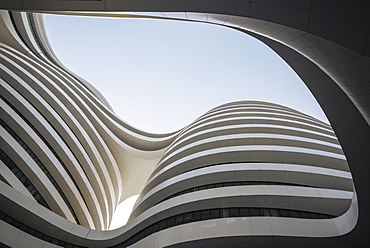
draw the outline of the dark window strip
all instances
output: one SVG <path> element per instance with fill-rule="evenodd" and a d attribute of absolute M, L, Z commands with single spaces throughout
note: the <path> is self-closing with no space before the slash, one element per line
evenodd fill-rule
<path fill-rule="evenodd" d="M 249 217 L 279 217 L 290 218 L 313 219 L 328 219 L 336 217 L 334 216 L 325 214 L 301 211 L 294 210 L 267 208 L 255 208 L 242 207 L 238 208 L 221 208 L 201 210 L 184 213 L 172 216 L 157 222 L 139 231 L 123 242 L 109 248 L 124 248 L 135 243 L 156 232 L 176 226 L 189 223 L 213 219 L 226 218 Z M 31 235 L 48 242 L 64 247 L 83 248 L 83 247 L 71 244 L 54 238 L 40 232 L 18 221 L 1 211 L 0 212 L 0 219 L 21 230 Z"/>
<path fill-rule="evenodd" d="M 48 235 L 38 231 L 35 229 L 26 225 L 19 221 L 13 218 L 5 213 L 1 211 L 0 212 L 0 219 L 9 224 L 20 230 L 29 234 L 35 237 L 45 241 L 62 247 L 75 248 L 85 248 L 85 247 L 72 244 L 52 237 Z"/>
<path fill-rule="evenodd" d="M 225 182 L 209 184 L 190 188 L 176 193 L 171 195 L 160 201 L 157 204 L 175 197 L 185 194 L 202 190 L 225 187 L 235 186 L 266 185 L 278 185 L 306 187 L 313 187 L 313 186 L 289 183 L 280 182 L 260 181 L 233 181 L 231 182 Z"/>
<path fill-rule="evenodd" d="M 50 181 L 56 189 L 67 206 L 71 212 L 76 222 L 76 223 L 80 224 L 80 223 L 76 214 L 71 204 L 59 185 L 49 171 L 45 165 L 32 150 L 8 125 L 0 118 L 0 125 L 14 138 L 29 155 L 39 167 Z"/>
<path fill-rule="evenodd" d="M 53 153 L 54 155 L 62 165 L 65 169 L 74 182 L 76 187 L 78 188 L 78 187 L 71 174 L 59 156 L 51 146 L 46 140 L 22 114 L 8 101 L 2 96 L 0 96 L 1 99 L 3 100 L 26 122 L 36 133 L 44 142 Z M 69 147 L 67 143 L 63 137 L 50 121 L 49 121 L 47 117 L 46 119 L 42 112 L 39 111 L 34 105 L 34 104 L 26 99 L 23 94 L 13 87 L 12 85 L 8 84 L 11 87 L 27 101 L 44 119 L 53 129 L 56 132 L 63 142 L 65 144 Z M 59 116 L 68 127 L 71 132 L 72 132 L 79 142 L 86 153 L 88 153 L 87 152 L 84 146 L 83 146 L 78 138 L 75 133 L 59 114 L 51 105 L 49 105 Z M 73 156 L 76 160 L 80 166 L 84 173 L 87 179 L 90 181 L 83 167 L 75 154 L 72 149 L 69 149 Z"/>
<path fill-rule="evenodd" d="M 69 170 L 57 153 L 50 144 L 42 135 L 30 122 L 27 118 L 26 118 L 8 101 L 2 96 L 0 96 L 0 100 L 1 99 L 26 122 L 29 126 L 39 137 L 45 144 L 53 154 L 65 170 L 69 176 L 79 192 L 86 206 L 89 207 L 85 200 L 85 199 L 77 183 Z M 87 179 L 89 180 L 83 168 L 77 158 L 75 157 L 80 166 L 84 172 L 86 176 Z M 49 123 L 54 130 L 58 133 L 59 137 L 61 137 L 61 136 L 50 123 Z M 65 144 L 69 147 L 67 143 L 65 142 L 63 138 L 61 138 Z M 74 156 L 75 156 L 73 152 L 71 151 Z"/>
<path fill-rule="evenodd" d="M 20 169 L 0 147 L 0 158 L 2 162 L 6 165 L 19 180 L 30 193 L 39 204 L 51 210 L 49 206 L 36 188 L 23 172 Z"/>
<path fill-rule="evenodd" d="M 114 246 L 109 247 L 112 248 L 124 248 L 131 245 L 148 236 L 152 234 L 171 227 L 193 222 L 208 220 L 213 219 L 225 218 L 244 217 L 281 217 L 290 218 L 313 219 L 325 219 L 334 218 L 335 216 L 325 214 L 302 211 L 282 209 L 268 208 L 257 208 L 241 207 L 239 208 L 221 208 L 201 210 L 180 214 L 173 216 L 167 218 L 157 222 L 143 229 L 123 242 Z"/>

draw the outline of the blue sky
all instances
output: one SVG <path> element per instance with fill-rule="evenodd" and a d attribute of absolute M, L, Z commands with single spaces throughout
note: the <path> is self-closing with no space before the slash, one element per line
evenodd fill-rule
<path fill-rule="evenodd" d="M 162 133 L 178 130 L 212 108 L 227 102 L 239 100 L 265 100 L 285 105 L 302 111 L 322 120 L 327 121 L 316 101 L 299 78 L 282 59 L 262 43 L 238 31 L 210 24 L 170 21 L 80 17 L 53 15 L 44 15 L 47 34 L 52 47 L 60 61 L 72 71 L 87 80 L 100 90 L 110 103 L 118 116 L 135 127 L 149 132 Z M 112 221 L 111 230 L 125 224 L 137 197 L 132 197 L 122 203 L 117 209 Z"/>
<path fill-rule="evenodd" d="M 164 133 L 180 129 L 210 109 L 224 103 L 237 100 L 266 100 L 292 107 L 326 121 L 325 117 L 315 100 L 296 74 L 287 66 L 283 60 L 264 44 L 238 31 L 211 24 L 159 20 L 79 17 L 54 15 L 45 15 L 46 30 L 53 50 L 61 61 L 74 72 L 87 80 L 99 89 L 112 105 L 115 111 L 122 119 L 140 129 L 151 132 Z"/>

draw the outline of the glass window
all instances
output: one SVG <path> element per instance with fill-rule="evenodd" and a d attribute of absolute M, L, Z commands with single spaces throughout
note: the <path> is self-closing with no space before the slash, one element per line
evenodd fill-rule
<path fill-rule="evenodd" d="M 181 225 L 183 222 L 183 215 L 181 214 L 182 215 L 177 215 L 175 219 L 175 225 Z"/>
<path fill-rule="evenodd" d="M 42 238 L 43 234 L 41 232 L 37 231 L 36 232 L 34 236 L 38 238 Z"/>
<path fill-rule="evenodd" d="M 210 216 L 211 219 L 220 218 L 220 209 L 212 209 L 211 212 L 211 218 Z"/>
<path fill-rule="evenodd" d="M 21 224 L 19 228 L 21 230 L 25 232 L 28 232 L 26 231 L 30 228 L 29 227 L 23 224 Z"/>
<path fill-rule="evenodd" d="M 133 245 L 133 238 L 130 238 L 127 242 L 127 246 L 131 245 L 132 243 Z"/>
<path fill-rule="evenodd" d="M 3 220 L 6 222 L 10 224 L 13 220 L 14 219 L 9 216 L 6 216 Z"/>
<path fill-rule="evenodd" d="M 222 216 L 223 218 L 227 218 L 230 217 L 229 209 L 222 209 Z"/>
<path fill-rule="evenodd" d="M 290 217 L 290 214 L 288 210 L 279 210 L 281 218 L 282 217 Z"/>
<path fill-rule="evenodd" d="M 24 185 L 25 181 L 27 181 L 27 179 L 23 174 L 19 179 Z"/>
<path fill-rule="evenodd" d="M 193 222 L 196 221 L 200 221 L 201 219 L 201 212 L 199 211 L 195 211 L 197 212 L 193 212 L 192 216 L 192 220 Z"/>
<path fill-rule="evenodd" d="M 270 211 L 271 216 L 278 217 L 279 215 L 278 216 L 278 211 L 275 209 L 269 209 Z"/>
<path fill-rule="evenodd" d="M 158 222 L 153 225 L 152 233 L 154 233 L 158 231 L 159 229 L 160 223 Z"/>
<path fill-rule="evenodd" d="M 175 225 L 175 217 L 171 217 L 168 219 L 167 226 L 170 227 L 171 227 Z"/>
<path fill-rule="evenodd" d="M 62 247 L 66 246 L 66 242 L 62 241 L 58 241 L 57 245 L 62 246 Z"/>
<path fill-rule="evenodd" d="M 139 240 L 140 240 L 145 237 L 145 230 L 142 230 L 139 234 Z"/>
<path fill-rule="evenodd" d="M 319 219 L 319 215 L 316 213 L 309 213 L 310 217 L 310 218 L 315 219 Z"/>
<path fill-rule="evenodd" d="M 135 234 L 135 236 L 133 238 L 133 243 L 137 242 L 139 239 L 139 234 Z"/>
<path fill-rule="evenodd" d="M 329 216 L 324 214 L 319 214 L 320 219 L 325 219 L 329 218 Z"/>
<path fill-rule="evenodd" d="M 160 229 L 158 230 L 162 230 L 166 228 L 167 227 L 167 223 L 168 219 L 165 219 L 161 221 L 160 224 Z"/>
<path fill-rule="evenodd" d="M 260 209 L 260 212 L 262 216 L 270 216 L 270 213 L 268 209 Z"/>
<path fill-rule="evenodd" d="M 230 211 L 230 217 L 239 217 L 240 216 L 239 212 L 239 208 L 231 208 Z"/>
<path fill-rule="evenodd" d="M 306 212 L 302 212 L 300 213 L 301 217 L 302 218 L 309 219 L 310 217 L 310 215 Z"/>
<path fill-rule="evenodd" d="M 210 210 L 202 210 L 201 213 L 201 218 L 202 220 L 206 220 L 210 219 Z"/>
<path fill-rule="evenodd" d="M 51 237 L 45 234 L 42 238 L 44 240 L 48 242 L 51 240 Z"/>
<path fill-rule="evenodd" d="M 186 213 L 185 212 L 183 221 L 184 225 L 186 223 L 188 223 L 192 221 L 192 213 L 191 212 L 190 213 Z"/>
<path fill-rule="evenodd" d="M 17 228 L 19 228 L 21 225 L 22 224 L 18 221 L 16 220 L 15 219 L 12 223 L 13 226 Z"/>
<path fill-rule="evenodd" d="M 15 174 L 17 178 L 19 178 L 24 174 L 20 171 L 19 171 Z"/>
<path fill-rule="evenodd" d="M 58 244 L 58 240 L 54 238 L 52 238 L 50 242 L 53 244 Z"/>
<path fill-rule="evenodd" d="M 145 236 L 148 236 L 152 234 L 153 226 L 152 224 L 150 227 L 149 225 L 149 227 L 145 229 Z"/>
<path fill-rule="evenodd" d="M 247 208 L 240 208 L 240 216 L 243 217 L 249 217 L 250 216 L 249 209 Z"/>
<path fill-rule="evenodd" d="M 298 211 L 291 210 L 289 211 L 291 216 L 291 217 L 296 218 L 300 218 L 300 215 Z"/>
<path fill-rule="evenodd" d="M 36 231 L 36 230 L 32 228 L 29 228 L 25 231 L 31 235 L 35 235 Z"/>
<path fill-rule="evenodd" d="M 260 214 L 259 209 L 255 208 L 250 208 L 250 216 L 260 216 Z"/>

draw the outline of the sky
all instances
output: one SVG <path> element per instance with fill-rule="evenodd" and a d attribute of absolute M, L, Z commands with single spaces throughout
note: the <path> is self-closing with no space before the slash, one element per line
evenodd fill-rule
<path fill-rule="evenodd" d="M 165 133 L 178 130 L 185 126 L 210 109 L 224 103 L 240 100 L 261 100 L 273 102 L 291 107 L 327 122 L 326 118 L 318 104 L 302 81 L 284 61 L 268 47 L 254 38 L 235 30 L 211 24 L 161 20 L 95 17 L 84 17 L 53 15 L 44 15 L 45 27 L 52 49 L 62 63 L 72 71 L 90 82 L 103 94 L 112 106 L 115 112 L 121 119 L 139 129 L 154 133 Z M 136 198 L 131 198 L 129 207 L 119 206 L 128 217 Z M 114 217 L 114 222 L 120 222 L 127 217 Z"/>

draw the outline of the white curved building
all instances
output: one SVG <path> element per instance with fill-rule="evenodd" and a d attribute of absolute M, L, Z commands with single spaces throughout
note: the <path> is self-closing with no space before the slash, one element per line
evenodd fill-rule
<path fill-rule="evenodd" d="M 41 15 L 23 12 L 0 10 L 0 74 L 1 90 L 0 205 L 0 247 L 286 247 L 331 245 L 346 246 L 351 238 L 363 239 L 367 230 L 368 218 L 364 210 L 360 216 L 358 206 L 366 206 L 368 200 L 362 200 L 367 191 L 365 181 L 367 170 L 362 175 L 355 165 L 364 163 L 355 159 L 367 154 L 359 153 L 368 143 L 351 143 L 353 139 L 362 140 L 367 133 L 354 111 L 347 105 L 343 112 L 354 113 L 352 118 L 338 124 L 336 110 L 329 113 L 348 158 L 349 167 L 335 134 L 330 126 L 314 118 L 287 107 L 271 103 L 252 101 L 228 103 L 212 109 L 178 132 L 160 135 L 141 132 L 117 118 L 104 98 L 92 85 L 72 73 L 60 63 L 51 50 L 44 32 Z M 106 232 L 117 205 L 129 196 L 141 193 L 128 224 L 116 230 Z M 264 40 L 266 30 L 253 34 L 252 26 L 260 22 L 249 19 L 251 27 L 242 30 Z M 294 54 L 286 57 L 295 67 L 307 63 Z M 226 27 L 247 17 L 230 15 L 223 23 Z M 55 8 L 50 9 L 45 5 L 46 10 L 68 10 L 68 2 L 55 3 Z M 288 52 L 269 40 L 265 40 L 282 53 Z M 355 101 L 362 114 L 366 109 L 364 103 Z M 90 3 L 81 3 L 79 10 L 89 10 Z M 345 131 L 352 121 L 358 124 L 353 127 L 355 131 Z M 0 7 L 15 9 L 11 2 Z M 21 9 L 34 10 L 24 3 Z M 235 11 L 235 6 L 230 3 L 230 12 Z M 316 75 L 316 67 L 312 67 L 312 75 Z M 289 27 L 281 35 L 288 35 Z M 216 23 L 219 18 L 208 19 Z M 350 168 L 354 171 L 353 182 Z M 355 100 L 358 95 L 350 95 Z M 326 104 L 324 110 L 331 108 Z"/>

